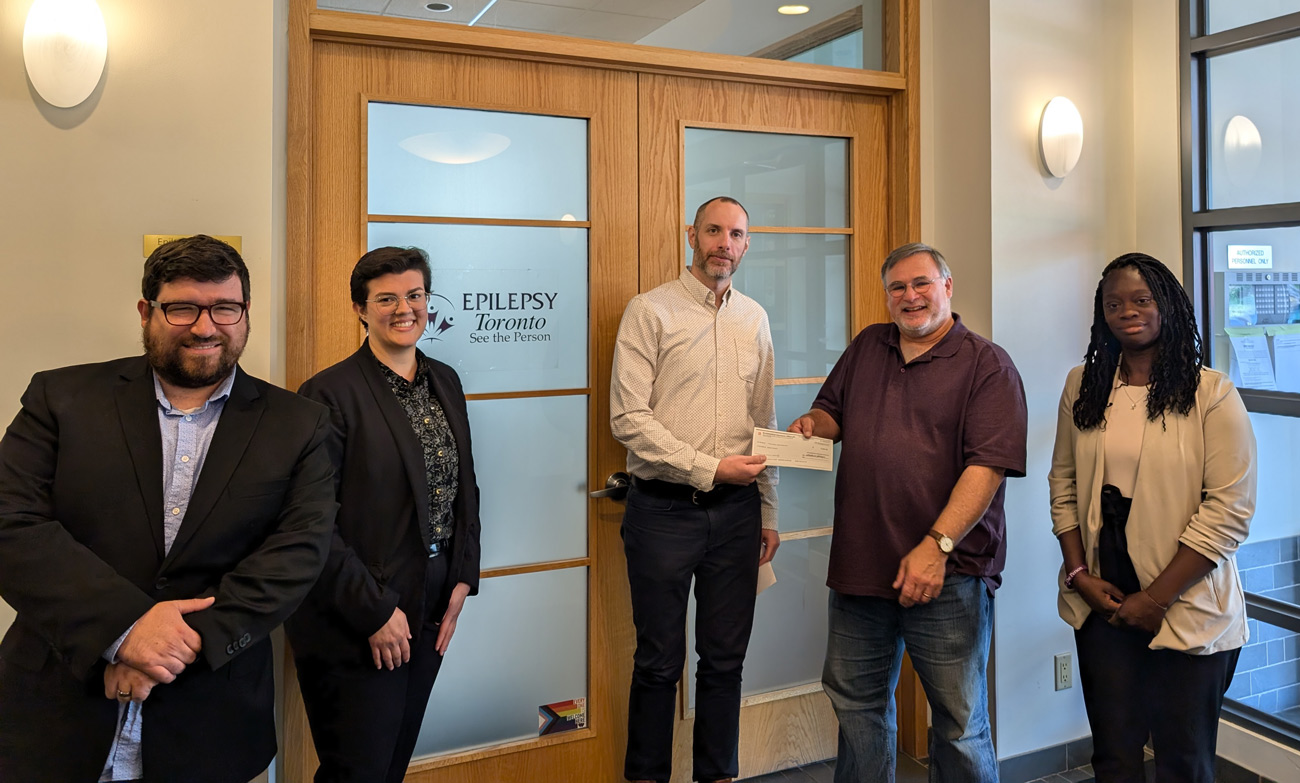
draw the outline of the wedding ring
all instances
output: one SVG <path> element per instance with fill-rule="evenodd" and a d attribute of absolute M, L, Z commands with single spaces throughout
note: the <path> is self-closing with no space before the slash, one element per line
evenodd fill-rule
<path fill-rule="evenodd" d="M 928 599 L 932 596 L 927 592 L 923 592 L 922 597 L 926 599 Z"/>
<path fill-rule="evenodd" d="M 130 699 L 132 694 L 128 691 L 125 692 L 121 690 L 117 690 L 117 694 L 118 698 L 123 699 Z"/>

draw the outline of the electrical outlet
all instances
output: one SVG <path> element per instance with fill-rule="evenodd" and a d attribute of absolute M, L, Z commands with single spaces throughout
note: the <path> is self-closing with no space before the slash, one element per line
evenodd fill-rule
<path fill-rule="evenodd" d="M 1073 684 L 1072 675 L 1072 662 L 1070 653 L 1057 654 L 1054 658 L 1054 676 L 1055 690 L 1059 691 L 1071 688 Z"/>

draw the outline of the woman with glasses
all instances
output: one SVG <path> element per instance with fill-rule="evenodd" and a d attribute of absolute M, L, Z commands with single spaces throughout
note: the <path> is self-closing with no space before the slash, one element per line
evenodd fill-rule
<path fill-rule="evenodd" d="M 1064 557 L 1058 604 L 1061 616 L 1074 628 L 1084 700 L 1093 734 L 1093 765 L 1098 783 L 1144 781 L 1144 744 L 1152 740 L 1158 782 L 1212 783 L 1219 712 L 1241 648 L 1248 638 L 1244 598 L 1234 553 L 1247 536 L 1255 500 L 1255 443 L 1246 410 L 1232 383 L 1221 372 L 1202 366 L 1201 342 L 1194 311 L 1180 283 L 1162 263 L 1144 253 L 1123 254 L 1105 268 L 1095 294 L 1091 339 L 1083 365 L 1070 371 L 1060 403 L 1050 483 L 1053 527 Z"/>
<path fill-rule="evenodd" d="M 352 308 L 366 329 L 367 339 L 354 354 L 310 379 L 298 391 L 330 408 L 332 425 L 330 441 L 339 507 L 335 533 L 324 572 L 304 604 L 285 625 L 320 765 L 315 783 L 401 781 L 406 773 L 434 681 L 452 638 L 466 596 L 476 593 L 479 579 L 479 495 L 474 473 L 465 396 L 454 369 L 425 355 L 415 347 L 425 332 L 431 273 L 426 254 L 417 248 L 381 247 L 362 256 L 351 274 Z"/>

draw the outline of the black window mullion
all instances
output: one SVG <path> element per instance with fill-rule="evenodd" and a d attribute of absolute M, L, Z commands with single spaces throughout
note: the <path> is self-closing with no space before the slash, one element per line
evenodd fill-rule
<path fill-rule="evenodd" d="M 1300 11 L 1232 29 L 1191 39 L 1190 44 L 1190 53 L 1196 55 L 1218 55 L 1288 39 L 1300 36 Z"/>
<path fill-rule="evenodd" d="M 1300 224 L 1300 202 L 1191 211 L 1188 215 L 1191 229 L 1235 230 L 1286 227 Z"/>

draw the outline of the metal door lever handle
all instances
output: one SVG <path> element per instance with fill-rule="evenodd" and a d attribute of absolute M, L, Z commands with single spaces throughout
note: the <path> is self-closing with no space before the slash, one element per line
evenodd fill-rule
<path fill-rule="evenodd" d="M 620 501 L 626 497 L 632 478 L 625 472 L 620 471 L 612 474 L 608 477 L 604 489 L 589 492 L 590 498 L 609 498 Z"/>

